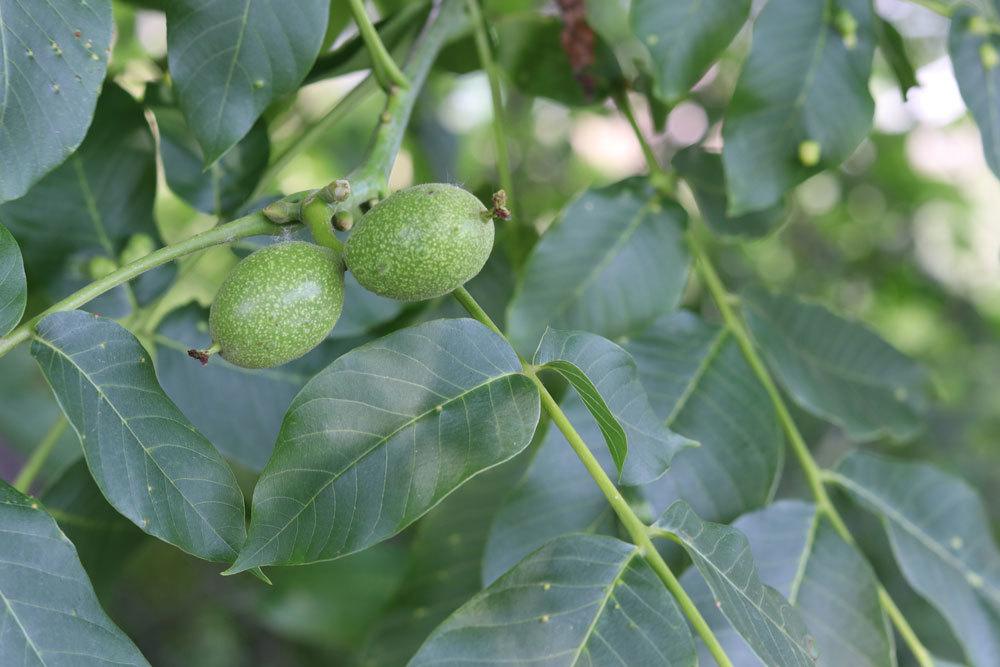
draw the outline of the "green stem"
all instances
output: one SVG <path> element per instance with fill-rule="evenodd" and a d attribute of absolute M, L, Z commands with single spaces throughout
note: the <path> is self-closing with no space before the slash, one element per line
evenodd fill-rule
<path fill-rule="evenodd" d="M 653 185 L 658 191 L 665 195 L 671 195 L 675 189 L 675 176 L 663 168 L 640 128 L 625 89 L 619 88 L 613 94 L 614 101 L 619 110 L 629 123 L 644 155 Z"/>
<path fill-rule="evenodd" d="M 768 369 L 759 354 L 741 317 L 733 308 L 735 298 L 726 288 L 693 230 L 688 230 L 687 238 L 698 270 L 729 331 L 734 337 L 744 357 L 769 396 L 787 438 L 802 468 L 819 514 L 827 517 L 839 535 L 849 544 L 854 545 L 855 540 L 826 491 L 824 473 L 813 457 Z M 667 173 L 659 163 L 635 121 L 628 99 L 624 92 L 619 92 L 615 98 L 616 104 L 629 121 L 635 134 L 643 149 L 654 185 L 664 194 L 670 194 L 674 187 L 674 175 Z M 933 660 L 883 586 L 879 584 L 878 590 L 880 603 L 911 650 L 921 667 L 933 667 Z"/>
<path fill-rule="evenodd" d="M 362 0 L 349 0 L 349 5 L 358 28 L 372 59 L 374 73 L 383 88 L 388 92 L 394 86 L 406 89 L 410 83 L 404 73 L 400 70 L 382 42 L 377 31 L 366 13 Z"/>
<path fill-rule="evenodd" d="M 480 63 L 487 75 L 490 84 L 493 113 L 492 125 L 496 155 L 496 164 L 501 186 L 506 193 L 509 208 L 514 208 L 513 180 L 510 167 L 509 154 L 504 131 L 504 110 L 499 71 L 493 56 L 487 25 L 481 10 L 479 0 L 467 0 L 467 6 L 473 26 L 476 46 Z"/>
<path fill-rule="evenodd" d="M 635 513 L 602 467 L 585 442 L 535 372 L 534 368 L 522 360 L 524 372 L 538 388 L 542 407 L 566 438 L 572 448 L 602 492 L 640 552 L 666 587 L 676 599 L 682 610 L 717 662 L 722 667 L 733 666 L 708 624 L 655 547 L 649 536 L 647 527 Z M 464 287 L 460 287 L 453 292 L 453 296 L 473 317 L 502 337 L 502 332 Z"/>
<path fill-rule="evenodd" d="M 259 213 L 254 213 L 219 226 L 180 242 L 160 249 L 122 267 L 65 298 L 22 324 L 0 339 L 0 357 L 31 337 L 34 328 L 41 319 L 52 313 L 79 308 L 95 298 L 151 269 L 192 253 L 217 245 L 231 242 L 240 238 L 277 233 L 282 228 L 270 222 Z"/>
<path fill-rule="evenodd" d="M 57 443 L 67 428 L 68 423 L 65 417 L 61 415 L 47 432 L 38 446 L 36 447 L 13 483 L 14 488 L 27 495 L 33 482 Z"/>
<path fill-rule="evenodd" d="M 359 201 L 365 201 L 357 197 L 359 191 L 385 194 L 388 178 L 403 141 L 405 130 L 419 93 L 439 52 L 446 42 L 459 34 L 467 23 L 467 18 L 462 10 L 462 0 L 443 0 L 423 34 L 418 38 L 403 70 L 411 83 L 408 89 L 393 88 L 389 90 L 385 106 L 373 135 L 364 163 L 348 177 L 352 190 L 352 195 Z"/>
<path fill-rule="evenodd" d="M 288 166 L 292 161 L 308 148 L 372 94 L 375 90 L 375 80 L 370 76 L 352 89 L 322 116 L 311 123 L 270 163 L 247 202 L 252 202 L 264 195 L 277 178 Z"/>
<path fill-rule="evenodd" d="M 844 541 L 854 546 L 855 540 L 833 503 L 826 489 L 823 471 L 814 459 L 766 365 L 759 354 L 741 317 L 731 305 L 733 300 L 714 267 L 706 251 L 692 231 L 688 235 L 688 241 L 694 255 L 698 270 L 729 331 L 734 337 L 749 365 L 769 396 L 786 436 L 801 466 L 820 515 L 827 518 Z M 881 605 L 922 667 L 933 667 L 933 659 L 881 583 L 877 591 Z"/>
<path fill-rule="evenodd" d="M 309 228 L 316 243 L 332 249 L 339 254 L 343 252 L 343 246 L 339 239 L 335 236 L 331 222 L 332 212 L 327 203 L 316 196 L 302 206 L 302 220 Z"/>

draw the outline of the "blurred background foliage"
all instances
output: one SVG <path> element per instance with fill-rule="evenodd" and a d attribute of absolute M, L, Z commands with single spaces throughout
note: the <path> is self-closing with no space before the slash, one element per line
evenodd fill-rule
<path fill-rule="evenodd" d="M 996 399 L 1000 369 L 1000 186 L 984 162 L 977 130 L 965 112 L 945 52 L 947 21 L 917 6 L 896 0 L 883 0 L 876 7 L 902 34 L 920 86 L 903 95 L 887 62 L 878 59 L 872 89 L 876 102 L 876 131 L 840 169 L 817 175 L 793 191 L 780 229 L 757 241 L 705 235 L 732 285 L 762 284 L 825 302 L 838 311 L 860 319 L 932 371 L 937 397 L 925 433 L 909 444 L 875 443 L 895 455 L 926 459 L 971 481 L 983 494 L 995 525 L 1000 518 L 1000 494 L 990 492 L 1000 469 L 1000 400 Z M 438 566 L 421 572 L 458 596 L 478 579 L 476 551 L 484 536 L 432 524 L 436 513 L 384 545 L 332 563 L 271 570 L 274 587 L 216 576 L 218 569 L 145 536 L 109 512 L 101 524 L 75 523 L 71 511 L 82 497 L 102 501 L 77 464 L 80 448 L 72 431 L 63 433 L 36 486 L 76 543 L 108 612 L 156 665 L 335 664 L 391 664 L 423 635 L 406 636 L 434 611 L 413 594 L 418 563 L 433 561 Z M 542 233 L 571 198 L 587 186 L 607 184 L 644 170 L 644 160 L 625 120 L 608 104 L 580 104 L 569 81 L 558 77 L 558 20 L 553 4 L 531 0 L 488 0 L 484 7 L 499 39 L 499 57 L 506 74 L 506 126 L 514 177 L 513 207 L 517 220 Z M 461 41 L 445 50 L 420 100 L 390 181 L 393 189 L 431 180 L 458 183 L 485 198 L 497 188 L 488 81 L 478 67 L 471 41 Z M 29 453 L 56 422 L 58 410 L 25 347 L 0 359 L 0 474 L 12 480 Z M 732 92 L 750 34 L 743 34 L 726 56 L 657 129 L 637 95 L 640 123 L 664 162 L 691 144 L 720 147 L 719 119 Z M 276 188 L 291 193 L 346 173 L 360 161 L 381 109 L 381 95 L 370 94 L 281 172 Z M 117 82 L 137 97 L 164 77 L 165 23 L 155 3 L 115 3 L 117 38 L 111 67 Z M 267 112 L 272 155 L 277 154 L 365 76 L 362 72 L 316 82 Z M 181 263 L 179 282 L 158 305 L 158 317 L 193 301 L 205 306 L 237 256 L 230 248 L 216 248 Z M 191 208 L 167 188 L 161 171 L 155 217 L 165 243 L 214 225 L 214 217 Z M 908 594 L 875 536 L 866 544 L 894 594 L 925 610 L 912 619 L 933 650 L 944 656 L 956 654 L 933 611 Z M 821 463 L 832 463 L 849 445 L 838 430 L 798 413 Z M 477 282 L 498 315 L 510 294 L 510 266 L 498 259 Z M 329 42 L 335 47 L 352 37 L 346 10 L 332 13 Z M 420 313 L 404 308 L 401 320 L 458 314 L 446 304 L 430 304 Z M 614 21 L 601 18 L 604 2 L 591 2 L 591 19 L 601 34 L 614 34 Z M 794 464 L 789 464 L 779 496 L 801 491 Z M 380 0 L 372 9 L 385 16 L 405 8 L 406 0 Z M 495 489 L 480 489 L 476 501 L 486 513 L 499 498 Z M 531 48 L 528 33 L 549 38 L 543 53 Z M 685 303 L 700 304 L 700 287 L 693 278 Z M 421 548 L 421 531 L 437 531 L 440 541 Z M 240 478 L 249 492 L 255 474 L 243 469 Z M 28 308 L 36 313 L 46 302 L 36 294 Z M 472 515 L 469 525 L 488 524 L 488 515 Z M 859 535 L 879 534 L 858 523 Z M 397 651 L 387 658 L 386 642 Z"/>

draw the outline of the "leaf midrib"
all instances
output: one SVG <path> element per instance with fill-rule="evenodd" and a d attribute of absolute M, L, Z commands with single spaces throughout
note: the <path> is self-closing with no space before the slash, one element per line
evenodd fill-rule
<path fill-rule="evenodd" d="M 338 473 L 330 475 L 330 479 L 323 483 L 313 494 L 278 530 L 250 555 L 245 559 L 238 557 L 237 562 L 241 560 L 249 561 L 255 557 L 288 529 L 292 522 L 296 520 L 305 510 L 309 506 L 313 504 L 318 496 L 361 461 L 387 442 L 396 435 L 437 411 L 438 406 L 450 405 L 471 393 L 500 380 L 514 376 L 524 375 L 519 371 L 512 371 L 496 376 L 491 376 L 487 380 L 472 387 L 448 399 L 409 419 L 392 431 L 378 440 L 370 447 L 345 464 Z M 266 477 L 262 474 L 258 484 Z"/>
<path fill-rule="evenodd" d="M 604 598 L 600 601 L 594 616 L 573 656 L 571 665 L 576 665 L 584 649 L 587 645 L 596 628 L 596 626 L 613 594 L 617 584 L 622 578 L 628 567 L 634 559 L 638 552 L 638 548 L 633 548 L 621 565 L 615 575 L 609 583 L 605 592 Z"/>

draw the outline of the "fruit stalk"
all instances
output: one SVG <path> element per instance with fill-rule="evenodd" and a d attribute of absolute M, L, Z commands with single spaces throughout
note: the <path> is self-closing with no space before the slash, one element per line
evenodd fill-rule
<path fill-rule="evenodd" d="M 743 355 L 768 394 L 792 448 L 804 472 L 819 513 L 829 520 L 837 532 L 848 544 L 855 545 L 855 540 L 826 491 L 822 470 L 813 457 L 768 369 L 759 354 L 740 316 L 732 307 L 733 295 L 729 293 L 711 262 L 707 252 L 701 245 L 692 229 L 688 231 L 687 240 L 699 272 L 728 329 L 737 341 Z M 621 94 L 615 98 L 616 104 L 629 121 L 636 137 L 643 149 L 652 182 L 665 197 L 673 194 L 675 175 L 662 167 L 646 141 L 632 113 L 627 96 Z M 880 604 L 908 646 L 921 667 L 933 667 L 934 661 L 884 587 L 880 583 L 878 590 Z"/>
<path fill-rule="evenodd" d="M 386 90 L 390 90 L 394 85 L 406 89 L 409 85 L 408 80 L 388 52 L 366 12 L 362 0 L 349 0 L 349 6 L 362 38 L 372 59 L 374 73 L 380 84 Z"/>
<path fill-rule="evenodd" d="M 684 613 L 720 667 L 732 667 L 732 663 L 704 618 L 651 541 L 648 528 L 635 513 L 604 470 L 585 442 L 537 375 L 534 367 L 521 359 L 522 368 L 539 390 L 542 407 L 566 438 L 570 445 L 608 501 L 632 540 L 658 577 L 675 598 Z M 503 333 L 463 286 L 451 293 L 472 317 L 506 340 Z"/>

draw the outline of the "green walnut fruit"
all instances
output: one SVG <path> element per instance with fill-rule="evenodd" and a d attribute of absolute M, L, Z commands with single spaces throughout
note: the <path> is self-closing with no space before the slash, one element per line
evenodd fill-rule
<path fill-rule="evenodd" d="M 479 273 L 490 255 L 494 240 L 494 227 L 491 213 L 474 195 L 456 186 L 445 184 L 424 184 L 398 191 L 374 207 L 356 224 L 347 244 L 345 259 L 348 268 L 365 288 L 377 294 L 402 301 L 418 301 L 443 295 L 457 288 Z"/>
<path fill-rule="evenodd" d="M 336 323 L 342 311 L 344 293 L 343 272 L 338 254 L 327 248 L 304 242 L 286 242 L 263 248 L 243 259 L 230 273 L 220 288 L 211 308 L 209 326 L 213 341 L 213 350 L 229 362 L 245 368 L 263 368 L 277 366 L 302 356 L 323 341 Z M 191 353 L 204 361 L 204 353 Z"/>

